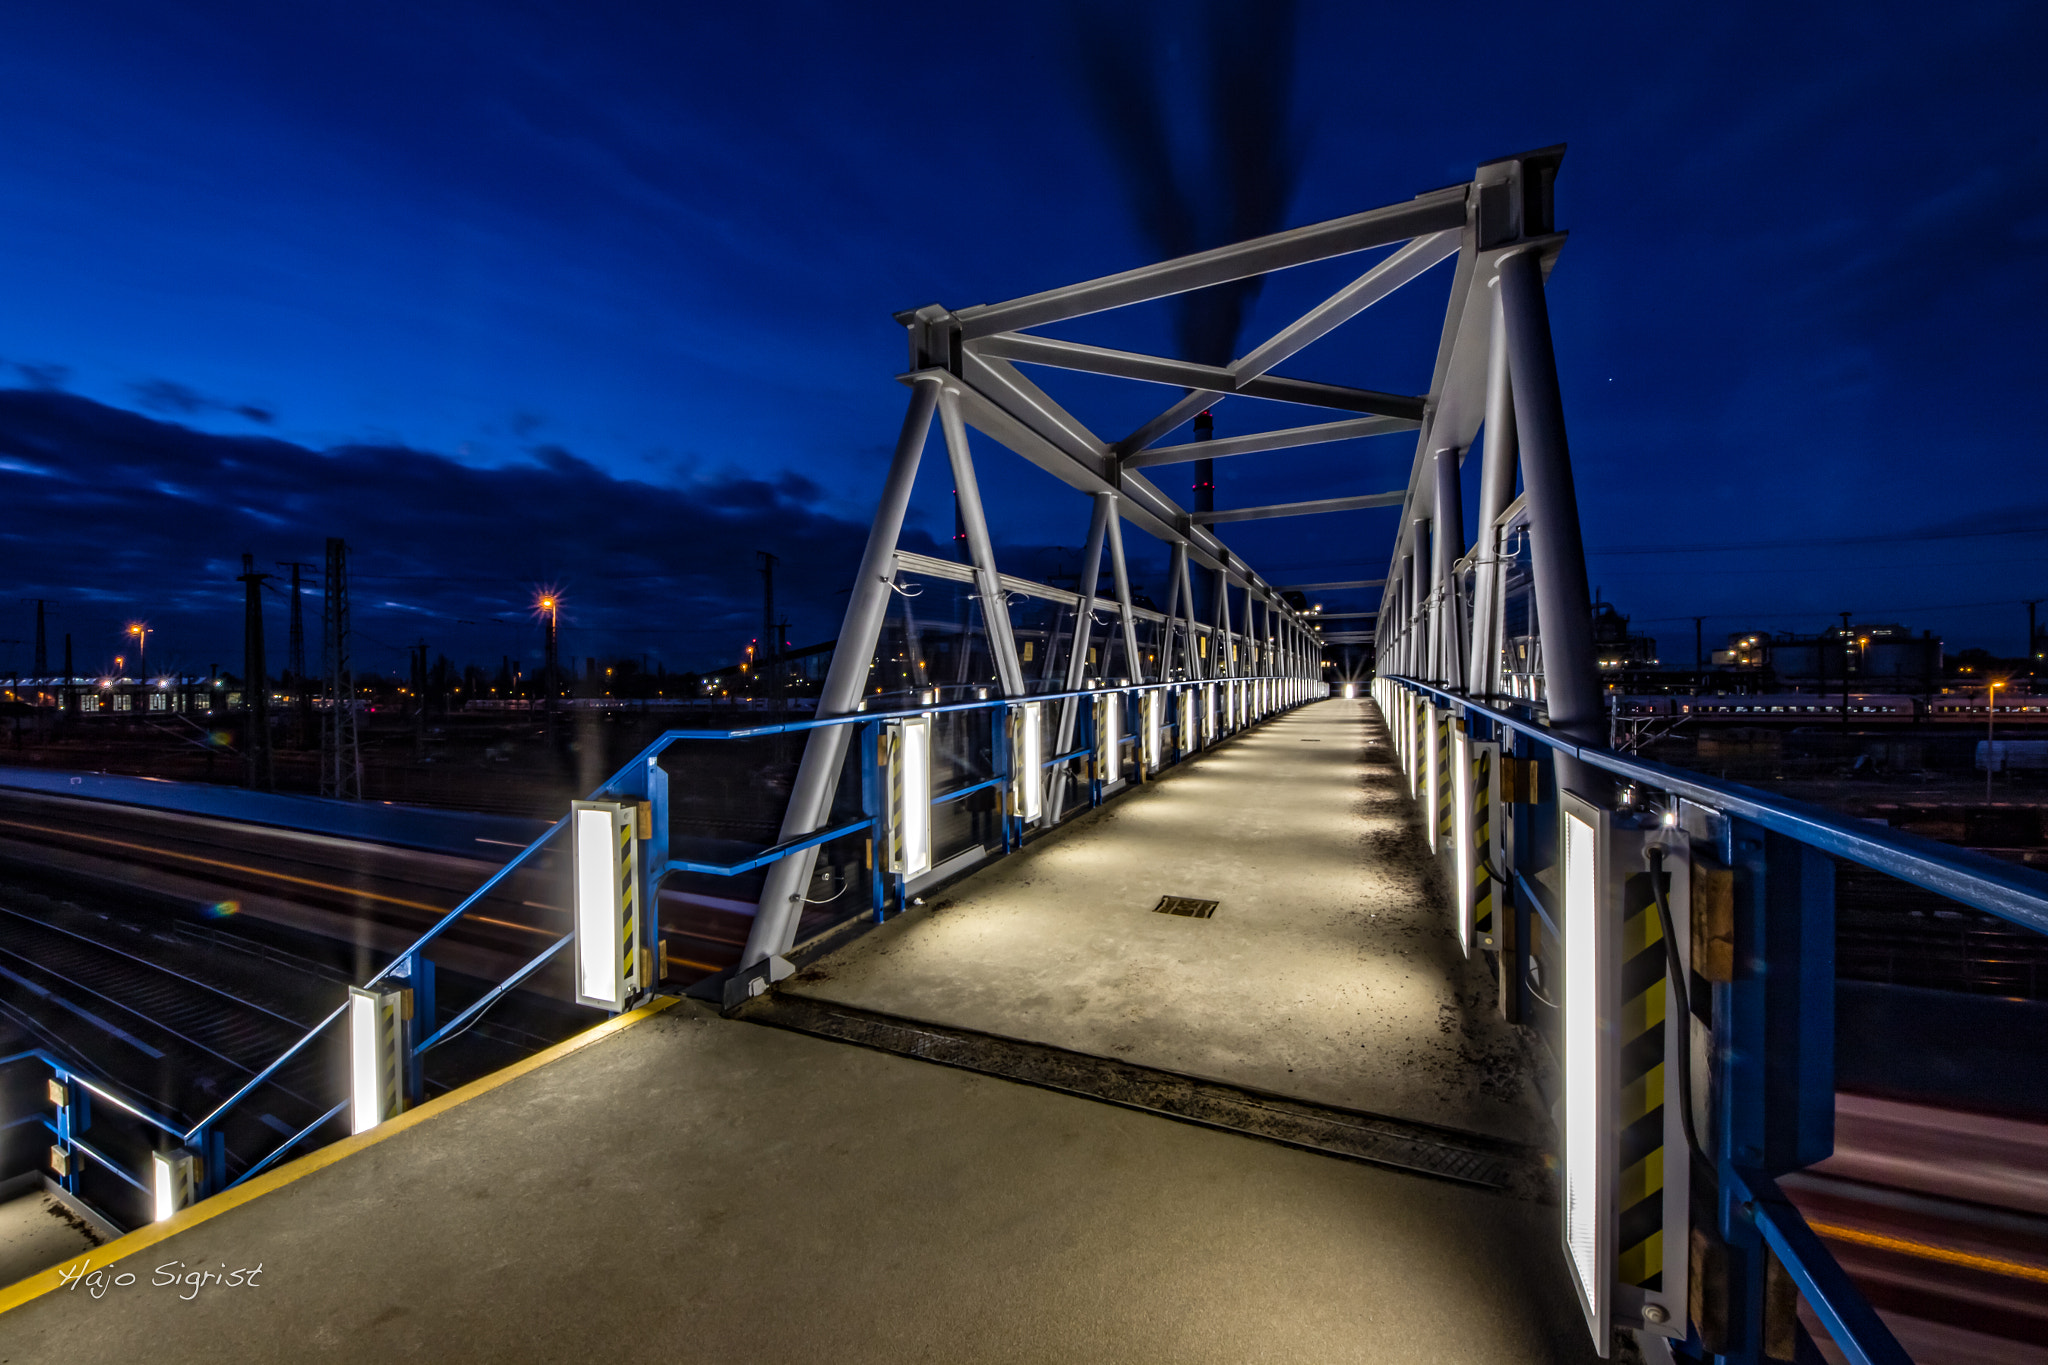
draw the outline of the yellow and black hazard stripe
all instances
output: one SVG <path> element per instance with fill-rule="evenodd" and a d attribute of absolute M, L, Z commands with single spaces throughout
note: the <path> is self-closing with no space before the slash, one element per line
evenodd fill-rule
<path fill-rule="evenodd" d="M 887 824 L 886 869 L 892 872 L 899 872 L 905 867 L 905 852 L 901 813 L 904 808 L 904 776 L 899 758 L 901 744 L 899 727 L 891 725 L 884 730 L 879 747 L 881 761 L 888 782 L 887 799 Z"/>
<path fill-rule="evenodd" d="M 1472 744 L 1472 771 L 1469 775 L 1474 784 L 1473 827 L 1474 864 L 1469 873 L 1473 878 L 1473 928 L 1480 947 L 1493 948 L 1495 889 L 1492 871 L 1491 829 L 1493 749 L 1492 744 Z"/>
<path fill-rule="evenodd" d="M 1422 781 L 1426 763 L 1424 746 L 1426 739 L 1426 727 L 1429 705 L 1419 698 L 1411 698 L 1408 736 L 1410 757 L 1411 791 L 1418 789 Z"/>
<path fill-rule="evenodd" d="M 1435 770 L 1438 775 L 1436 798 L 1436 837 L 1433 843 L 1437 847 L 1455 843 L 1455 783 L 1464 778 L 1454 768 L 1452 732 L 1457 723 L 1449 708 L 1431 708 L 1434 720 Z"/>
<path fill-rule="evenodd" d="M 1661 1291 L 1664 1259 L 1664 1199 L 1666 1152 L 1665 1099 L 1666 959 L 1659 916 L 1654 904 L 1648 871 L 1629 876 L 1624 885 L 1622 933 L 1619 956 L 1621 973 L 1618 1082 L 1619 1178 L 1616 1186 L 1618 1281 L 1650 1291 Z"/>
<path fill-rule="evenodd" d="M 637 812 L 631 812 L 628 819 L 617 824 L 617 874 L 620 880 L 623 912 L 620 949 L 622 956 L 620 979 L 630 987 L 639 984 L 637 971 L 639 936 L 637 882 L 634 852 L 634 838 L 637 822 Z"/>

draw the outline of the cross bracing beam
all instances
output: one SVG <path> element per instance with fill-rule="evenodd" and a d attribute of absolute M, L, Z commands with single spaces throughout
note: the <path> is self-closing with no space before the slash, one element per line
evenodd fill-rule
<path fill-rule="evenodd" d="M 1231 369 L 1035 336 L 1002 335 L 967 343 L 971 354 L 1161 384 L 1395 417 L 1417 422 L 1423 417 L 1424 399 L 1268 374 L 1239 379 Z"/>
<path fill-rule="evenodd" d="M 1240 380 L 1262 374 L 1457 252 L 1463 235 L 1461 222 L 1458 227 L 1416 238 L 1378 264 L 1361 277 L 1233 363 L 1229 370 Z"/>
<path fill-rule="evenodd" d="M 1378 613 L 1369 611 L 1358 612 L 1317 612 L 1312 619 L 1320 621 L 1363 619 L 1372 619 L 1377 617 Z"/>
<path fill-rule="evenodd" d="M 1460 185 L 1416 196 L 1415 200 L 1246 241 L 1006 302 L 961 309 L 956 315 L 966 340 L 1042 325 L 1399 242 L 1422 235 L 1461 229 L 1466 223 L 1466 186 Z"/>
<path fill-rule="evenodd" d="M 1384 493 L 1304 501 L 1291 503 L 1191 513 L 1191 520 L 1198 524 L 1265 519 L 1357 510 L 1399 505 L 1407 498 L 1404 489 Z"/>
<path fill-rule="evenodd" d="M 1281 587 L 1280 591 L 1305 593 L 1362 589 L 1384 586 L 1386 579 L 1373 579 L 1289 585 Z"/>
<path fill-rule="evenodd" d="M 1266 600 L 1278 602 L 1274 590 L 1209 532 L 1193 526 L 1182 509 L 1139 475 L 1115 475 L 1099 438 L 1006 360 L 967 353 L 961 359 L 963 378 L 957 378 L 965 421 L 1079 490 L 1092 493 L 1121 492 L 1120 515 L 1168 544 L 1184 543 L 1199 562 Z M 908 384 L 933 371 L 922 371 L 901 377 Z"/>
<path fill-rule="evenodd" d="M 1318 632 L 1317 639 L 1326 644 L 1371 643 L 1375 641 L 1375 635 L 1371 632 Z"/>
<path fill-rule="evenodd" d="M 1348 287 L 1231 364 L 1230 371 L 1238 384 L 1260 375 L 1411 280 L 1459 248 L 1462 232 L 1446 231 L 1419 238 L 1383 260 Z M 1123 459 L 1145 449 L 1201 411 L 1228 396 L 1220 390 L 1196 388 L 1112 447 L 1114 453 Z"/>
<path fill-rule="evenodd" d="M 900 549 L 895 556 L 896 568 L 901 572 L 973 585 L 977 579 L 973 566 Z M 1077 591 L 1039 583 L 1008 574 L 999 575 L 1000 586 L 1007 593 L 1048 601 L 1069 607 L 1079 607 L 1085 596 Z M 1173 619 L 1168 613 L 1135 605 L 1131 609 L 1134 619 L 1161 623 Z M 1096 600 L 1099 609 L 1104 599 L 1098 596 Z"/>
<path fill-rule="evenodd" d="M 1118 492 L 1121 516 L 1166 544 L 1184 543 L 1195 561 L 1268 601 L 1278 602 L 1276 591 L 1204 527 L 1195 526 L 1186 512 L 1138 473 L 1116 471 L 1097 437 L 1008 361 L 967 352 L 963 357 L 960 377 L 943 376 L 961 387 L 963 417 L 971 425 L 1075 488 L 1088 493 Z"/>
<path fill-rule="evenodd" d="M 1355 439 L 1417 429 L 1420 420 L 1383 416 L 1370 417 L 1278 430 L 1256 434 L 1147 449 L 1125 456 L 1120 463 L 1124 469 L 1144 468 Z"/>
<path fill-rule="evenodd" d="M 1143 450 L 1225 396 L 1215 391 L 1191 390 L 1164 411 L 1112 446 L 1112 453 L 1121 459 Z"/>

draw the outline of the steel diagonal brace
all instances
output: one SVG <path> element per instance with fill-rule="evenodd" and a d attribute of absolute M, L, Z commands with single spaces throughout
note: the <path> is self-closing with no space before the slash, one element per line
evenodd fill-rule
<path fill-rule="evenodd" d="M 1464 234 L 1459 230 L 1447 230 L 1414 240 L 1388 257 L 1347 287 L 1228 367 L 1237 384 L 1260 375 L 1410 281 L 1459 249 Z M 1196 389 L 1114 446 L 1114 453 L 1128 460 L 1226 394 L 1222 390 Z"/>
<path fill-rule="evenodd" d="M 1028 335 L 1003 335 L 968 343 L 968 353 L 986 359 L 1018 361 L 1139 381 L 1249 396 L 1419 421 L 1423 414 L 1424 399 L 1274 375 L 1240 377 L 1227 368 Z"/>
<path fill-rule="evenodd" d="M 1206 568 L 1223 571 L 1232 581 L 1267 594 L 1271 588 L 1216 537 L 1193 524 L 1188 514 L 1146 479 L 1132 471 L 1117 472 L 1100 442 L 1089 443 L 1060 428 L 1051 412 L 1058 407 L 1012 369 L 1005 375 L 994 367 L 1004 364 L 969 355 L 964 358 L 960 386 L 964 421 L 1072 487 L 1092 495 L 1104 492 L 1119 492 L 1123 517 L 1164 543 L 1185 542 L 1192 558 Z"/>
<path fill-rule="evenodd" d="M 1381 246 L 1427 234 L 1462 228 L 1467 218 L 1465 184 L 1423 194 L 1410 201 L 1230 245 L 1002 303 L 963 309 L 957 314 L 966 340 L 1055 322 Z"/>

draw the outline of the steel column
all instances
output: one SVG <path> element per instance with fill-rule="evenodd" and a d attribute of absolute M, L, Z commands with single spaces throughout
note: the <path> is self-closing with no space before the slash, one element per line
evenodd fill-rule
<path fill-rule="evenodd" d="M 1475 564 L 1475 599 L 1468 676 L 1473 694 L 1494 697 L 1504 693 L 1501 663 L 1505 643 L 1503 625 L 1505 576 L 1500 554 L 1503 537 L 1498 521 L 1513 497 L 1516 467 L 1516 448 L 1513 400 L 1501 294 L 1496 280 L 1493 290 L 1478 527 L 1473 553 Z"/>
<path fill-rule="evenodd" d="M 1168 587 L 1168 599 L 1163 618 L 1158 624 L 1158 677 L 1160 681 L 1168 680 L 1172 673 L 1174 648 L 1178 634 L 1178 614 L 1181 590 L 1180 567 L 1185 563 L 1185 546 L 1176 542 L 1170 552 Z"/>
<path fill-rule="evenodd" d="M 1553 345 L 1538 253 L 1531 248 L 1501 258 L 1499 279 L 1524 488 L 1527 501 L 1548 717 L 1552 728 L 1582 742 L 1600 744 L 1606 739 L 1592 639 L 1591 601 Z"/>
<path fill-rule="evenodd" d="M 1103 545 L 1112 515 L 1114 494 L 1098 493 L 1092 497 L 1090 524 L 1078 574 L 1080 598 L 1077 608 L 1074 640 L 1063 689 L 1071 693 L 1080 689 L 1086 676 L 1087 653 L 1092 637 L 1092 615 L 1096 602 Z M 1055 754 L 1072 752 L 1079 700 L 1071 697 L 1061 702 Z M 1068 783 L 1064 779 L 1054 784 L 1050 797 L 1051 823 L 1057 823 L 1063 810 Z"/>
<path fill-rule="evenodd" d="M 1433 456 L 1435 518 L 1433 524 L 1434 572 L 1439 600 L 1435 615 L 1438 656 L 1442 685 L 1457 691 L 1467 687 L 1463 666 L 1466 650 L 1466 639 L 1456 565 L 1463 545 L 1463 518 L 1458 451 L 1440 448 Z"/>
<path fill-rule="evenodd" d="M 984 622 L 1001 687 L 1006 696 L 1021 697 L 1026 691 L 1004 591 L 995 562 L 959 402 L 959 390 L 949 382 L 941 389 L 939 411 L 954 480 L 958 509 L 967 537 L 970 559 L 975 569 Z"/>
<path fill-rule="evenodd" d="M 1227 576 L 1219 571 L 1216 601 L 1213 646 L 1215 654 L 1215 676 L 1222 678 L 1234 676 L 1234 661 L 1231 657 L 1232 640 L 1228 594 L 1229 584 Z"/>
<path fill-rule="evenodd" d="M 852 713 L 864 693 L 894 580 L 893 558 L 945 374 L 928 370 L 914 375 L 911 399 L 817 707 L 819 718 Z M 745 998 L 751 979 L 771 980 L 779 970 L 769 962 L 794 945 L 805 887 L 809 885 L 817 855 L 815 847 L 771 864 L 738 970 L 728 983 L 727 1002 Z M 828 726 L 810 731 L 777 842 L 788 842 L 819 831 L 828 813 L 847 744 L 846 726 Z"/>
<path fill-rule="evenodd" d="M 1135 625 L 1121 534 L 1121 520 L 1116 504 L 1112 502 L 1112 515 L 1107 526 L 1114 582 L 1118 601 L 1128 674 L 1133 683 L 1145 682 L 1143 662 L 1138 653 Z"/>
<path fill-rule="evenodd" d="M 1427 518 L 1417 517 L 1412 520 L 1413 540 L 1408 566 L 1409 590 L 1410 599 L 1408 613 L 1410 636 L 1409 676 L 1433 680 L 1431 641 L 1427 626 L 1430 594 L 1427 589 L 1430 525 Z"/>

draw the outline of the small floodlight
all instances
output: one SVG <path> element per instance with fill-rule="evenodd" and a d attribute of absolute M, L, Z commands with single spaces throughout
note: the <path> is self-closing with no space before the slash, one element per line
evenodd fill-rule
<path fill-rule="evenodd" d="M 571 809 L 577 1002 L 616 1012 L 622 1009 L 640 984 L 638 940 L 638 806 L 633 802 L 575 801 Z"/>
<path fill-rule="evenodd" d="M 1454 723 L 1451 736 L 1452 748 L 1451 780 L 1453 797 L 1453 876 L 1457 918 L 1457 938 L 1462 952 L 1469 957 L 1472 948 L 1475 907 L 1475 875 L 1478 863 L 1474 827 L 1474 774 L 1469 737 L 1463 725 Z"/>
<path fill-rule="evenodd" d="M 1437 742 L 1438 710 L 1433 704 L 1425 704 L 1423 708 L 1422 737 L 1425 779 L 1423 816 L 1430 852 L 1436 852 L 1439 845 L 1439 809 L 1442 775 L 1439 770 L 1438 746 Z"/>
<path fill-rule="evenodd" d="M 157 1222 L 167 1221 L 180 1209 L 192 1203 L 196 1193 L 197 1159 L 193 1153 L 183 1147 L 151 1153 L 153 1205 L 153 1219 Z"/>
<path fill-rule="evenodd" d="M 887 766 L 891 843 L 890 869 L 907 882 L 925 874 L 932 867 L 931 812 L 931 719 L 925 716 L 890 723 Z"/>
<path fill-rule="evenodd" d="M 1100 781 L 1106 786 L 1121 779 L 1122 735 L 1121 694 L 1110 691 L 1097 697 L 1097 756 Z"/>
<path fill-rule="evenodd" d="M 1041 816 L 1041 801 L 1043 782 L 1043 744 L 1042 703 L 1024 703 L 1018 710 L 1015 746 L 1012 760 L 1016 810 L 1027 824 L 1037 822 Z"/>
<path fill-rule="evenodd" d="M 349 1029 L 351 1132 L 359 1135 L 398 1113 L 402 1105 L 403 990 L 371 990 L 351 986 L 349 994 Z"/>
<path fill-rule="evenodd" d="M 1608 1048 L 1603 1037 L 1605 982 L 1604 961 L 1610 950 L 1602 914 L 1604 873 L 1600 863 L 1606 816 L 1596 808 L 1567 792 L 1563 812 L 1563 957 L 1564 1168 L 1563 1245 L 1594 1340 L 1607 1341 L 1610 1312 L 1610 1273 L 1613 1257 L 1611 1141 L 1601 1106 L 1610 1089 Z"/>

